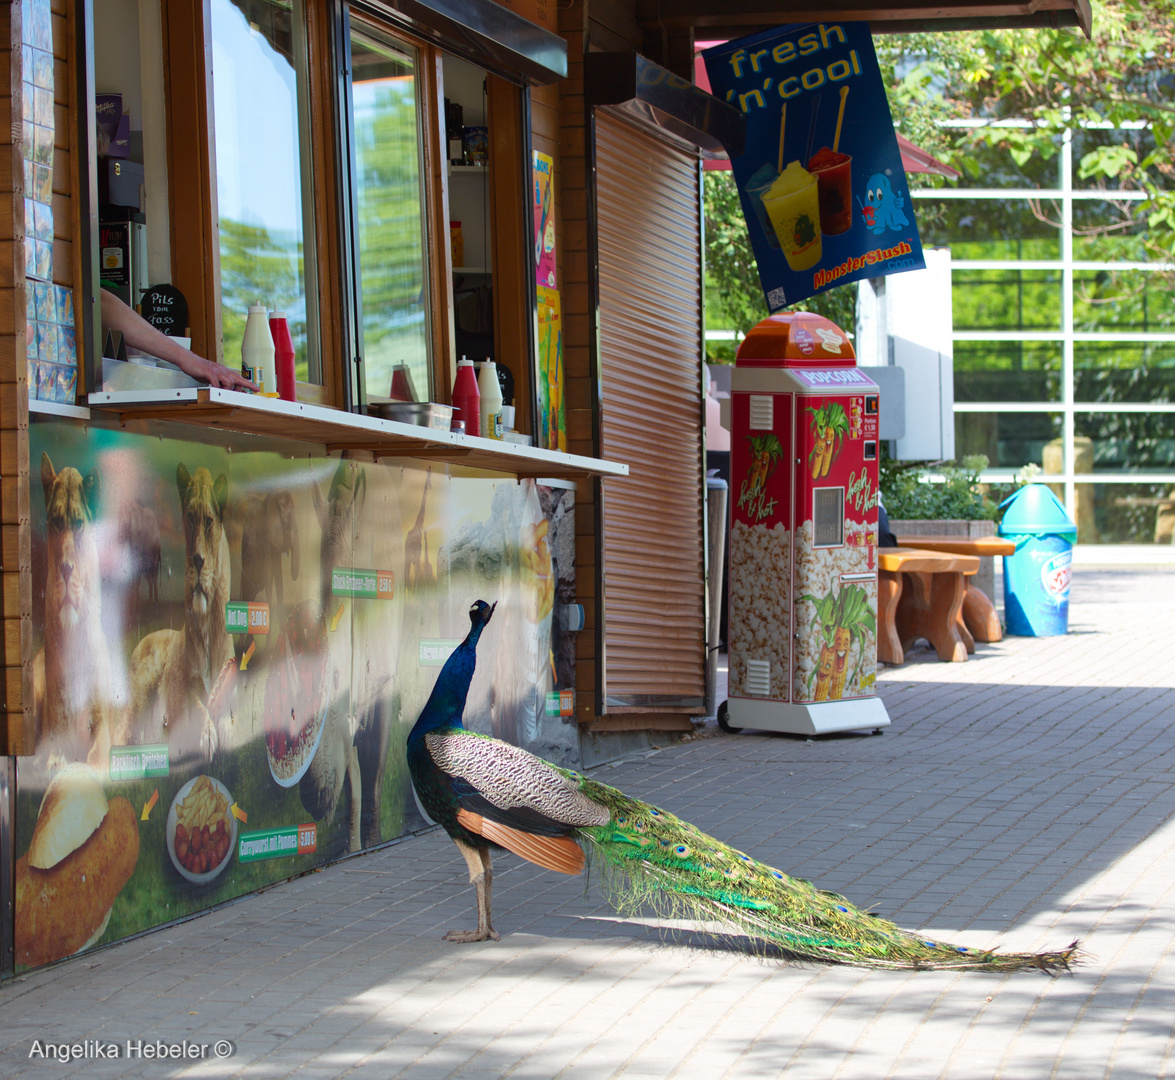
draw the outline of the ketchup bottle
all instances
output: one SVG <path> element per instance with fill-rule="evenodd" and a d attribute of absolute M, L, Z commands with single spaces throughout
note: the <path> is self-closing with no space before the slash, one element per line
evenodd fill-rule
<path fill-rule="evenodd" d="M 454 419 L 465 421 L 465 434 L 475 436 L 480 435 L 480 396 L 473 362 L 463 357 L 458 364 L 452 395 L 452 403 L 455 410 Z"/>
<path fill-rule="evenodd" d="M 283 400 L 296 401 L 295 352 L 286 314 L 275 310 L 269 316 L 269 326 L 273 339 L 275 352 L 276 379 L 278 395 Z"/>

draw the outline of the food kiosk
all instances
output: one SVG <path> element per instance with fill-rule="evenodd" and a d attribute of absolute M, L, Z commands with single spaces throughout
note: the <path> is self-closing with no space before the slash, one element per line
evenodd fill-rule
<path fill-rule="evenodd" d="M 550 176 L 558 132 L 544 88 L 567 74 L 567 44 L 549 29 L 554 9 L 528 19 L 488 0 L 466 6 L 463 28 L 433 9 L 238 0 L 160 4 L 161 24 L 145 25 L 154 5 L 24 2 L 11 5 L 11 67 L 24 139 L 13 145 L 21 267 L 11 289 L 18 354 L 3 382 L 4 588 L 7 711 L 0 802 L 1 975 L 9 976 L 169 922 L 422 827 L 404 761 L 404 739 L 478 598 L 498 603 L 494 634 L 483 641 L 465 722 L 558 761 L 580 764 L 576 700 L 577 490 L 628 474 L 628 464 L 598 456 L 590 431 L 569 433 L 558 334 L 538 336 L 559 315 L 559 189 L 548 189 L 538 223 L 528 201 L 540 156 Z M 297 389 L 291 400 L 208 387 L 100 326 L 100 289 L 135 300 L 126 282 L 148 288 L 159 325 L 201 356 L 240 366 L 244 313 L 257 304 L 286 311 L 296 351 Z M 459 353 L 496 360 L 516 420 L 498 439 L 387 418 L 394 403 L 442 416 Z M 127 49 L 155 31 L 161 49 L 129 65 Z M 134 266 L 116 236 L 136 233 Z"/>
<path fill-rule="evenodd" d="M 628 747 L 650 729 L 687 730 L 704 668 L 700 207 L 698 130 L 730 109 L 689 89 L 695 19 L 660 4 L 470 0 L 21 0 L 0 6 L 0 48 L 9 74 L 6 183 L 0 192 L 6 272 L 0 279 L 0 534 L 5 675 L 0 777 L 0 978 L 209 908 L 421 826 L 403 765 L 403 737 L 476 598 L 499 599 L 494 640 L 483 640 L 467 720 L 557 760 L 599 760 L 606 738 Z M 201 356 L 237 364 L 246 311 L 258 302 L 287 312 L 298 358 L 296 401 L 257 399 L 192 384 L 105 339 L 98 311 L 103 286 L 130 299 L 167 285 L 167 328 Z M 368 409 L 397 399 L 446 403 L 462 352 L 511 370 L 518 441 L 500 444 L 382 419 Z M 668 638 L 646 570 L 672 557 L 684 572 Z M 612 63 L 589 94 L 586 57 L 621 55 L 636 87 L 618 101 Z M 656 551 L 646 537 L 649 507 L 672 517 L 673 551 Z M 665 429 L 653 436 L 644 409 L 649 381 L 655 380 Z M 1026 18 L 1080 14 L 1084 0 L 1054 0 Z M 680 113 L 665 100 L 668 89 L 693 102 Z M 671 645 L 673 664 L 649 662 Z"/>

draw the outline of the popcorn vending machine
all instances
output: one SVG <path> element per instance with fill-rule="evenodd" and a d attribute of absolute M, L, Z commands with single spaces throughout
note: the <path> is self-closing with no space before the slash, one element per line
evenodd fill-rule
<path fill-rule="evenodd" d="M 879 388 L 858 368 L 850 340 L 833 322 L 808 312 L 769 316 L 752 329 L 740 346 L 731 383 L 729 422 L 731 432 L 729 584 L 729 698 L 719 710 L 719 721 L 727 731 L 744 727 L 809 735 L 888 726 L 888 714 L 875 690 L 878 596 L 876 548 L 878 535 Z"/>

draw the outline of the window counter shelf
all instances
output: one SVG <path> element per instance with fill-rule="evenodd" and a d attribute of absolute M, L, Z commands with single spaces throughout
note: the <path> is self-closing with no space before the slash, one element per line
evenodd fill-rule
<path fill-rule="evenodd" d="M 120 421 L 159 419 L 259 435 L 287 438 L 324 445 L 328 451 L 361 450 L 378 456 L 399 456 L 435 460 L 462 466 L 532 478 L 579 479 L 591 476 L 626 476 L 630 470 L 626 464 L 431 429 L 300 402 L 292 402 L 204 386 L 166 389 L 91 392 L 88 403 L 95 414 L 116 415 Z"/>
<path fill-rule="evenodd" d="M 28 409 L 30 414 L 37 414 L 85 420 L 90 418 L 90 411 L 83 406 L 45 401 L 30 397 L 28 401 Z"/>

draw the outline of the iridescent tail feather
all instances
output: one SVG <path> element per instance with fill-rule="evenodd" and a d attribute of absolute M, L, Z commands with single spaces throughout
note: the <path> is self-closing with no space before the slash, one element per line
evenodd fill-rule
<path fill-rule="evenodd" d="M 617 908 L 626 911 L 649 904 L 662 915 L 723 924 L 748 937 L 757 951 L 779 951 L 792 957 L 883 968 L 1009 971 L 1034 968 L 1051 973 L 1069 968 L 1079 955 L 1077 941 L 1062 950 L 1039 953 L 1004 953 L 959 946 L 908 931 L 857 908 L 840 895 L 819 889 L 810 882 L 782 873 L 713 838 L 667 812 L 629 797 L 608 786 L 571 773 L 584 795 L 611 811 L 610 824 L 576 829 L 594 869 L 603 871 L 604 885 Z"/>

